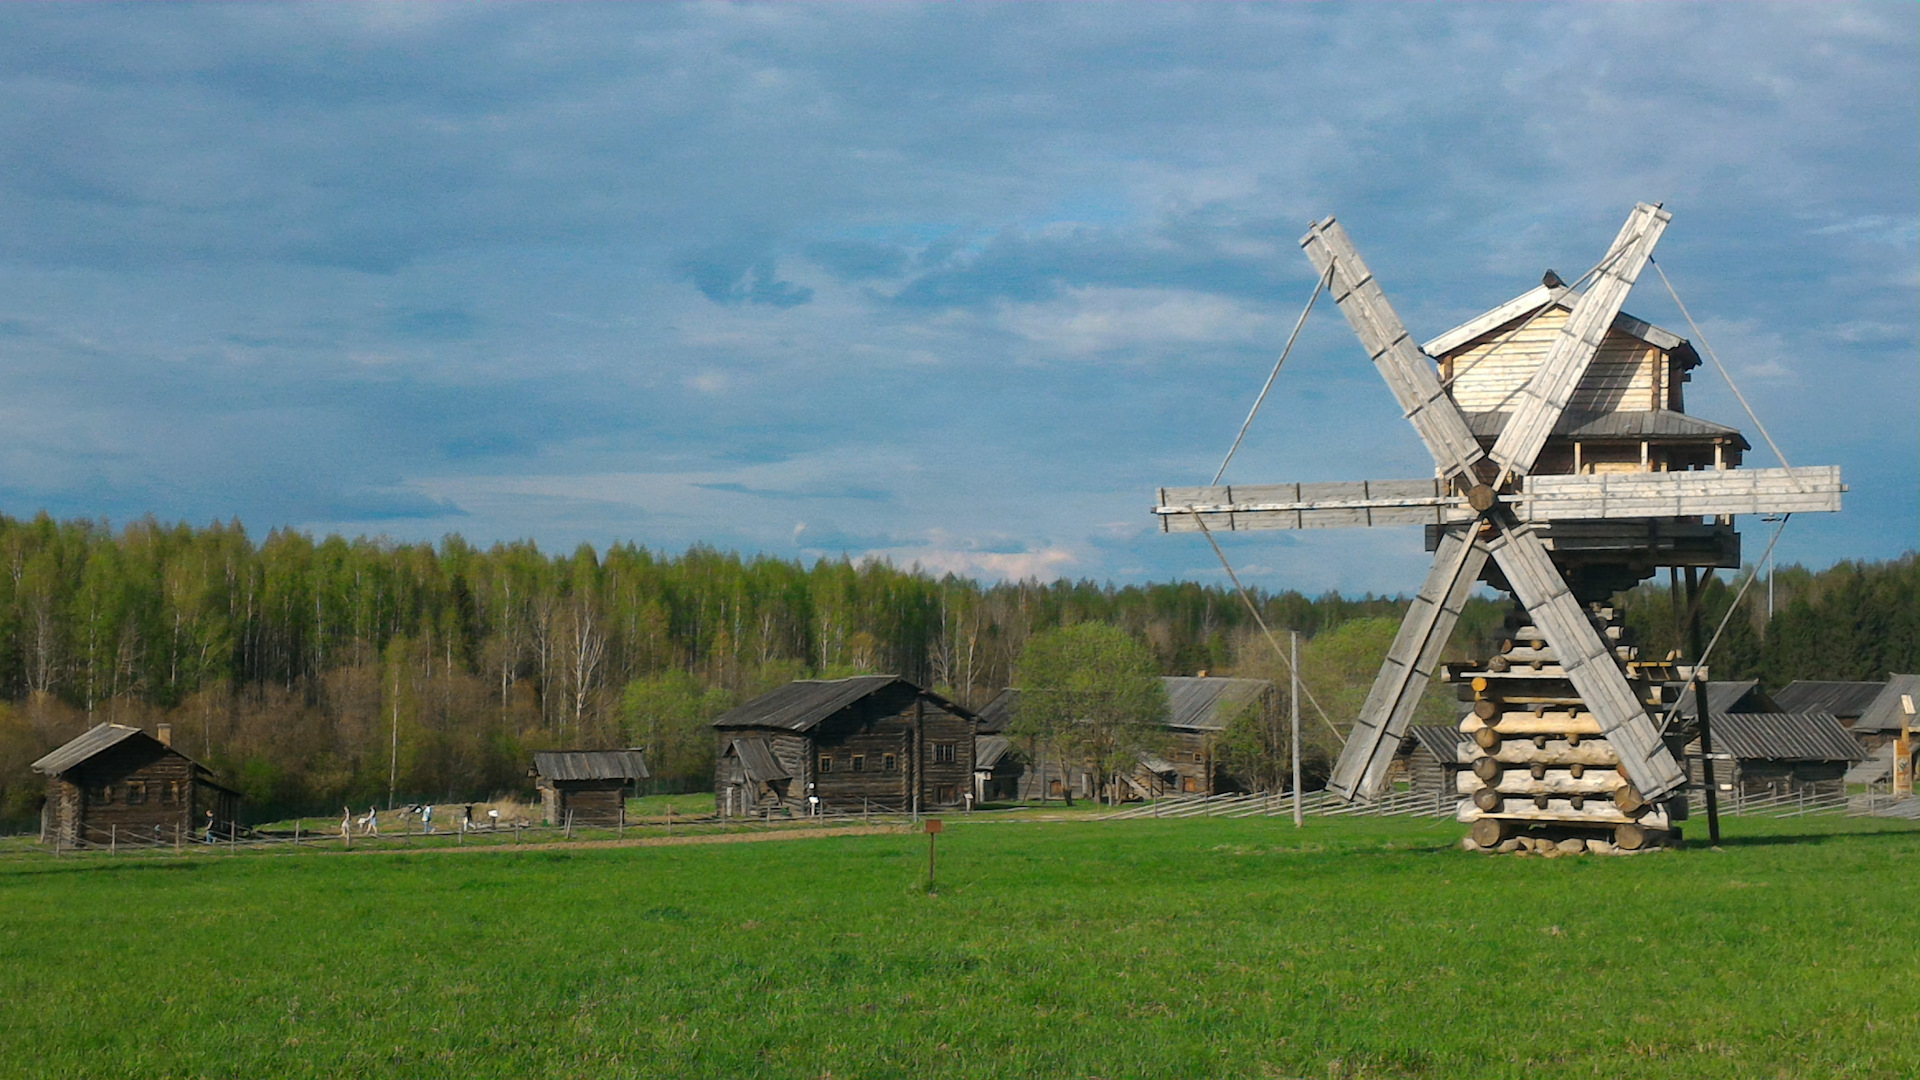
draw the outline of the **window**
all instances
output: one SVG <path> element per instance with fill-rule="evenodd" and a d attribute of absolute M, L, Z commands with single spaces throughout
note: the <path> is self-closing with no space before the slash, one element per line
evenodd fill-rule
<path fill-rule="evenodd" d="M 126 801 L 129 805 L 142 804 L 146 801 L 146 786 L 144 782 L 132 781 L 127 784 L 126 791 Z"/>
<path fill-rule="evenodd" d="M 163 783 L 160 790 L 160 800 L 163 805 L 171 805 L 178 802 L 179 781 Z"/>
<path fill-rule="evenodd" d="M 885 772 L 892 772 L 896 770 L 897 766 L 896 756 L 891 753 L 883 754 L 882 763 L 882 770 Z"/>
<path fill-rule="evenodd" d="M 97 805 L 110 804 L 113 800 L 113 789 L 111 785 L 97 785 L 88 790 L 88 802 Z"/>
<path fill-rule="evenodd" d="M 864 772 L 864 767 L 865 759 L 864 755 L 856 754 L 851 757 L 851 771 L 856 772 Z"/>
<path fill-rule="evenodd" d="M 940 785 L 935 787 L 934 802 L 941 804 L 948 804 L 956 801 L 955 788 L 950 785 Z"/>
<path fill-rule="evenodd" d="M 833 757 L 829 754 L 822 754 L 819 758 L 819 773 L 830 773 L 833 768 Z"/>
<path fill-rule="evenodd" d="M 950 742 L 938 742 L 931 744 L 932 760 L 936 763 L 951 763 L 955 761 L 955 744 Z"/>
<path fill-rule="evenodd" d="M 1193 755 L 1193 759 L 1196 764 L 1204 763 L 1204 753 L 1197 751 Z"/>

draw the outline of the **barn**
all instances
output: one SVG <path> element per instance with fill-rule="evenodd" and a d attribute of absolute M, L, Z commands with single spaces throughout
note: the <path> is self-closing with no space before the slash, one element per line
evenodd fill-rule
<path fill-rule="evenodd" d="M 1847 769 L 1867 756 L 1834 715 L 1822 712 L 1776 713 L 1715 712 L 1710 713 L 1714 754 L 1732 757 L 1732 776 L 1726 775 L 1723 762 L 1716 769 L 1716 781 L 1750 798 L 1804 791 L 1810 794 L 1842 793 Z M 1686 746 L 1686 764 L 1692 783 L 1704 783 L 1700 741 L 1696 738 Z"/>
<path fill-rule="evenodd" d="M 1010 688 L 1004 690 L 978 712 L 975 738 L 974 763 L 974 797 L 977 802 L 1015 800 L 1022 797 L 1022 783 L 1028 771 L 1026 757 L 1007 733 L 1020 691 Z"/>
<path fill-rule="evenodd" d="M 1233 722 L 1253 712 L 1269 723 L 1275 718 L 1274 683 L 1263 679 L 1210 677 L 1204 674 L 1190 677 L 1162 677 L 1168 699 L 1167 738 L 1162 762 L 1143 762 L 1142 769 L 1159 777 L 1167 790 L 1181 793 L 1220 794 L 1250 790 L 1249 778 L 1231 775 L 1219 760 L 1220 737 Z M 1156 763 L 1164 771 L 1155 772 Z"/>
<path fill-rule="evenodd" d="M 875 675 L 832 680 L 798 680 L 748 702 L 712 721 L 718 739 L 715 788 L 720 813 L 731 816 L 784 812 L 860 812 L 869 809 L 901 812 L 962 805 L 974 796 L 976 716 L 971 711 L 895 675 Z"/>
<path fill-rule="evenodd" d="M 626 795 L 636 781 L 649 777 L 641 750 L 631 749 L 611 751 L 536 751 L 531 775 L 542 798 L 544 820 L 547 825 L 574 825 L 594 827 L 616 827 L 624 824 Z"/>
<path fill-rule="evenodd" d="M 153 735 L 134 727 L 103 722 L 34 762 L 31 768 L 47 777 L 47 798 L 42 812 L 41 841 L 60 847 L 81 847 L 134 838 L 172 843 L 203 832 L 211 820 L 217 834 L 226 834 L 236 822 L 240 794 L 213 781 L 210 771 L 171 746 L 171 725 L 160 724 Z"/>
<path fill-rule="evenodd" d="M 1455 725 L 1412 725 L 1402 743 L 1399 758 L 1411 791 L 1445 797 L 1448 802 L 1457 794 L 1456 775 L 1462 768 L 1460 749 L 1470 738 Z"/>
<path fill-rule="evenodd" d="M 1898 739 L 1907 720 L 1902 697 L 1920 702 L 1920 678 L 1912 674 L 1894 674 L 1874 695 L 1851 726 L 1851 734 L 1861 746 L 1866 756 L 1847 777 L 1848 782 L 1866 784 L 1871 789 L 1884 782 L 1893 782 Z M 1920 762 L 1920 755 L 1909 742 L 1907 777 L 1915 774 L 1910 770 Z"/>
<path fill-rule="evenodd" d="M 1861 681 L 1796 680 L 1774 693 L 1773 697 L 1782 712 L 1822 711 L 1834 716 L 1851 731 L 1864 712 L 1868 709 L 1886 686 L 1884 682 Z"/>

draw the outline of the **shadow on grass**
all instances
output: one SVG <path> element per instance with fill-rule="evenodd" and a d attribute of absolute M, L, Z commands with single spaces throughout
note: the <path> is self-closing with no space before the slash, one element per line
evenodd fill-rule
<path fill-rule="evenodd" d="M 1920 829 L 1911 828 L 1888 827 L 1869 830 L 1834 832 L 1772 833 L 1761 835 L 1723 836 L 1720 846 L 1724 848 L 1759 847 L 1873 840 L 1912 839 L 1920 835 Z M 1708 845 L 1706 824 L 1702 820 L 1698 826 L 1698 836 L 1690 828 L 1687 834 L 1687 847 L 1705 849 Z"/>

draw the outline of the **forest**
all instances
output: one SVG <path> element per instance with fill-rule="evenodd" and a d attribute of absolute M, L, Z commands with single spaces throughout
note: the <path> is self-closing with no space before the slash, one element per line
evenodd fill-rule
<path fill-rule="evenodd" d="M 988 584 L 870 561 L 801 562 L 698 548 L 673 555 L 626 543 L 551 554 L 526 541 L 480 549 L 453 535 L 434 545 L 274 530 L 257 543 L 238 522 L 208 525 L 58 521 L 0 518 L 0 823 L 26 829 L 36 817 L 42 788 L 29 763 L 94 723 L 172 724 L 176 744 L 246 794 L 250 819 L 389 799 L 443 801 L 525 790 L 532 749 L 646 746 L 657 790 L 698 790 L 710 782 L 713 741 L 705 721 L 737 702 L 794 678 L 894 672 L 976 707 L 1008 685 L 1026 640 L 1045 629 L 1091 620 L 1120 627 L 1146 644 L 1162 674 L 1243 672 L 1284 680 L 1284 670 L 1234 589 L 1193 583 L 1118 585 L 1069 580 Z M 1769 620 L 1764 579 L 1748 592 L 1714 655 L 1714 677 L 1758 677 L 1774 687 L 1797 678 L 1870 679 L 1919 667 L 1914 556 L 1893 561 L 1777 570 Z M 1268 627 L 1299 632 L 1320 752 L 1360 701 L 1405 605 L 1399 598 L 1254 592 Z M 1619 598 L 1644 645 L 1664 651 L 1682 641 L 1666 587 L 1652 582 Z M 1505 600 L 1474 599 L 1449 649 L 1460 658 L 1483 650 L 1502 623 Z M 1733 606 L 1725 574 L 1708 580 L 1699 600 L 1710 628 Z"/>

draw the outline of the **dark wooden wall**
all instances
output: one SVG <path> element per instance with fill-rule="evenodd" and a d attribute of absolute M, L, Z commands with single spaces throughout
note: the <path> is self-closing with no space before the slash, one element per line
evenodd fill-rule
<path fill-rule="evenodd" d="M 174 840 L 177 832 L 189 836 L 204 829 L 206 811 L 213 810 L 217 827 L 222 832 L 236 817 L 235 797 L 197 779 L 194 764 L 183 755 L 144 739 L 131 739 L 48 781 L 47 805 L 43 812 L 42 841 L 68 847 L 110 843 L 114 837 Z"/>

